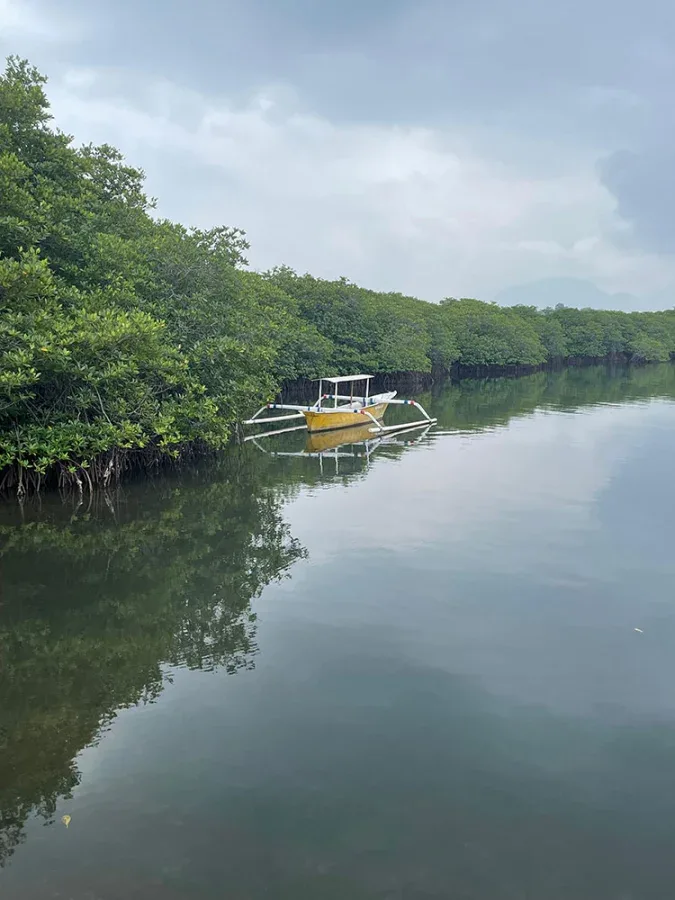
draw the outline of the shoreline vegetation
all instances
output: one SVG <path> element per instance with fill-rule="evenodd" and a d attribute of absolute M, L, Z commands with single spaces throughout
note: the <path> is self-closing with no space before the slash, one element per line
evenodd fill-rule
<path fill-rule="evenodd" d="M 26 61 L 10 56 L 0 80 L 0 492 L 22 495 L 46 487 L 72 487 L 81 491 L 110 485 L 129 469 L 180 460 L 224 448 L 237 432 L 237 423 L 287 385 L 321 375 L 371 371 L 386 380 L 406 375 L 422 384 L 447 376 L 521 373 L 584 362 L 615 361 L 638 364 L 675 359 L 675 311 L 628 313 L 564 307 L 542 310 L 529 306 L 502 307 L 470 298 L 450 298 L 436 304 L 395 293 L 374 292 L 342 279 L 328 281 L 281 266 L 261 274 L 247 269 L 245 232 L 229 225 L 200 231 L 154 216 L 154 202 L 144 194 L 144 173 L 128 165 L 118 150 L 108 145 L 78 147 L 52 124 L 43 76 Z"/>

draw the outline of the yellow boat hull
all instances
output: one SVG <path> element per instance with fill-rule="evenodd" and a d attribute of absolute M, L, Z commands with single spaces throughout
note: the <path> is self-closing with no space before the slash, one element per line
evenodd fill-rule
<path fill-rule="evenodd" d="M 372 425 L 369 418 L 360 413 L 347 410 L 343 411 L 338 410 L 329 412 L 323 412 L 303 411 L 307 426 L 309 432 L 329 431 L 348 427 L 363 426 L 367 423 Z M 377 420 L 384 416 L 388 403 L 385 402 L 366 407 L 371 416 Z"/>

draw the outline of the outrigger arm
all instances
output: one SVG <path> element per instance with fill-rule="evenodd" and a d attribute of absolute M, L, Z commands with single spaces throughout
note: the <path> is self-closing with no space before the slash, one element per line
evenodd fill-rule
<path fill-rule="evenodd" d="M 411 405 L 417 408 L 425 418 L 414 422 L 400 423 L 395 425 L 387 426 L 382 425 L 367 409 L 362 409 L 358 411 L 361 415 L 367 416 L 373 423 L 374 427 L 369 429 L 370 432 L 380 434 L 388 432 L 399 431 L 436 424 L 437 419 L 429 416 L 421 404 L 414 400 L 392 399 L 388 403 L 402 405 Z"/>
<path fill-rule="evenodd" d="M 317 408 L 316 403 L 315 406 L 287 404 L 267 403 L 256 412 L 253 417 L 243 422 L 244 425 L 258 424 L 281 421 L 299 418 L 303 417 L 303 411 L 311 411 Z M 284 409 L 297 411 L 289 415 L 278 416 L 263 418 L 257 417 L 268 409 Z"/>

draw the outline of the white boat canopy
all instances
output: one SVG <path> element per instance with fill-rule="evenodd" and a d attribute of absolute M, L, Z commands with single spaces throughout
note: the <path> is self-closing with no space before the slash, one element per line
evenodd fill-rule
<path fill-rule="evenodd" d="M 360 374 L 356 375 L 328 377 L 324 377 L 321 379 L 314 379 L 317 381 L 323 381 L 334 384 L 367 380 L 371 379 L 375 376 L 367 374 Z"/>

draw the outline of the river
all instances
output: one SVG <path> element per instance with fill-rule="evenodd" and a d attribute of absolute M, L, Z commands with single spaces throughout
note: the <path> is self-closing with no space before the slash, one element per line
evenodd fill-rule
<path fill-rule="evenodd" d="M 436 428 L 368 447 L 356 443 L 320 457 L 304 454 L 305 434 L 269 438 L 182 471 L 129 482 L 107 496 L 4 503 L 0 512 L 0 896 L 5 900 L 223 900 L 414 900 L 672 900 L 675 870 L 675 366 L 632 369 L 589 368 L 439 386 L 419 398 L 439 420 Z"/>

